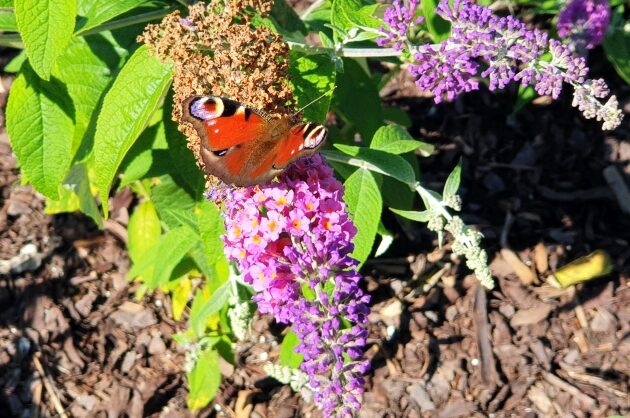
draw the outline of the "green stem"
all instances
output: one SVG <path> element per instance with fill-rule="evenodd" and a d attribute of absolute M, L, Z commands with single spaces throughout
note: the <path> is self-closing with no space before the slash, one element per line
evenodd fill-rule
<path fill-rule="evenodd" d="M 124 28 L 135 24 L 149 22 L 164 17 L 176 9 L 169 6 L 169 8 L 156 10 L 115 20 L 110 21 L 96 27 L 85 30 L 79 30 L 74 34 L 79 35 L 86 36 L 106 31 Z"/>
<path fill-rule="evenodd" d="M 397 51 L 392 48 L 329 48 L 312 46 L 300 43 L 288 41 L 288 44 L 291 49 L 309 54 L 311 55 L 320 54 L 334 55 L 342 57 L 396 57 L 401 55 L 401 51 Z"/>

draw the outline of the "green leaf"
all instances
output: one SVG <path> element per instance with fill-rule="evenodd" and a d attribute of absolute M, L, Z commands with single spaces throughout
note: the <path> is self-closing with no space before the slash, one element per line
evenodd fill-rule
<path fill-rule="evenodd" d="M 373 13 L 377 5 L 372 5 L 364 6 L 360 0 L 333 0 L 332 7 L 331 24 L 345 30 L 348 30 L 354 27 L 372 28 L 376 29 L 382 26 L 382 21 L 372 16 Z"/>
<path fill-rule="evenodd" d="M 207 319 L 213 314 L 221 310 L 226 304 L 232 294 L 232 285 L 230 281 L 227 281 L 220 286 L 212 295 L 208 301 L 203 306 L 194 316 L 191 314 L 190 321 L 191 327 L 197 336 L 202 336 L 204 333 Z"/>
<path fill-rule="evenodd" d="M 402 154 L 418 150 L 422 156 L 429 156 L 434 152 L 435 148 L 433 145 L 413 139 L 407 130 L 397 125 L 387 125 L 380 128 L 375 134 L 370 145 L 370 148 L 394 154 Z"/>
<path fill-rule="evenodd" d="M 58 58 L 51 74 L 67 85 L 69 95 L 72 99 L 76 113 L 75 124 L 75 129 L 72 148 L 73 157 L 83 143 L 89 126 L 93 119 L 93 114 L 111 80 L 112 71 L 107 60 L 102 56 L 111 49 L 111 45 L 105 38 L 93 36 L 88 38 L 78 37 L 73 38 L 64 51 Z M 118 55 L 109 59 L 117 61 Z"/>
<path fill-rule="evenodd" d="M 282 34 L 285 39 L 298 40 L 303 42 L 306 32 L 306 27 L 293 8 L 287 4 L 285 0 L 275 0 L 273 3 L 272 9 L 269 16 L 278 30 L 279 33 Z"/>
<path fill-rule="evenodd" d="M 71 150 L 74 131 L 74 108 L 65 86 L 57 80 L 44 81 L 35 74 L 29 65 L 25 65 L 24 71 L 14 82 L 10 91 L 6 114 L 7 131 L 14 151 L 20 164 L 23 176 L 29 182 L 41 193 L 52 199 L 57 199 L 59 187 L 65 177 L 71 161 Z"/>
<path fill-rule="evenodd" d="M 336 112 L 343 121 L 350 126 L 351 133 L 359 132 L 363 140 L 367 143 L 383 123 L 383 114 L 380 97 L 374 81 L 356 60 L 345 58 L 343 62 L 344 71 L 337 74 L 337 87 L 333 96 L 333 105 Z"/>
<path fill-rule="evenodd" d="M 171 230 L 162 236 L 157 246 L 151 247 L 149 256 L 142 258 L 139 264 L 135 264 L 128 274 L 132 278 L 141 274 L 149 267 L 153 264 L 154 270 L 153 275 L 145 279 L 146 286 L 150 289 L 154 289 L 166 283 L 169 279 L 174 269 L 177 265 L 192 248 L 197 241 L 198 237 L 193 230 L 186 226 L 182 226 Z"/>
<path fill-rule="evenodd" d="M 604 41 L 603 46 L 608 59 L 613 65 L 620 77 L 624 79 L 626 83 L 630 84 L 630 29 L 627 29 L 627 24 L 618 26 L 615 26 L 613 30 L 609 32 Z M 625 20 L 619 19 L 623 22 Z"/>
<path fill-rule="evenodd" d="M 196 221 L 194 217 L 193 209 L 195 205 L 194 199 L 182 185 L 178 184 L 172 176 L 168 175 L 163 175 L 156 180 L 158 184 L 151 189 L 151 199 L 155 204 L 161 219 L 165 222 L 168 227 L 173 228 L 183 225 L 187 225 L 196 228 Z"/>
<path fill-rule="evenodd" d="M 57 57 L 63 53 L 72 36 L 76 13 L 76 0 L 15 0 L 15 8 L 16 22 L 31 65 L 37 74 L 45 80 L 49 80 L 52 67 Z"/>
<path fill-rule="evenodd" d="M 445 184 L 443 191 L 443 199 L 445 200 L 452 196 L 456 194 L 460 184 L 461 178 L 461 160 L 450 174 Z"/>
<path fill-rule="evenodd" d="M 16 32 L 17 28 L 16 19 L 13 10 L 9 9 L 4 9 L 0 9 L 0 31 L 9 32 Z"/>
<path fill-rule="evenodd" d="M 384 152 L 363 147 L 358 147 L 340 144 L 334 144 L 334 146 L 346 154 L 354 158 L 341 158 L 333 151 L 325 150 L 323 153 L 334 160 L 358 167 L 368 169 L 372 171 L 392 177 L 404 183 L 411 184 L 415 181 L 415 177 L 412 166 L 404 159 L 400 156 Z"/>
<path fill-rule="evenodd" d="M 187 405 L 189 409 L 195 411 L 204 407 L 210 403 L 215 396 L 221 382 L 221 376 L 218 351 L 212 349 L 205 349 L 198 354 L 195 365 L 191 371 L 187 373 L 189 389 L 187 400 Z"/>
<path fill-rule="evenodd" d="M 192 195 L 197 201 L 202 196 L 205 189 L 205 179 L 202 171 L 196 164 L 195 159 L 191 150 L 187 148 L 185 136 L 179 131 L 177 125 L 172 119 L 173 94 L 170 91 L 165 101 L 163 116 L 163 121 L 168 149 L 171 160 L 169 166 L 173 168 L 173 176 L 181 180 L 179 183 L 185 185 Z"/>
<path fill-rule="evenodd" d="M 163 123 L 160 122 L 145 129 L 126 155 L 121 165 L 122 178 L 119 187 L 123 187 L 135 181 L 145 178 L 157 177 L 165 174 L 170 167 L 171 158 L 166 146 L 166 137 Z"/>
<path fill-rule="evenodd" d="M 309 104 L 304 110 L 304 119 L 321 123 L 325 120 L 330 105 L 332 94 L 327 94 L 323 97 L 319 98 L 324 93 L 331 92 L 335 84 L 336 73 L 334 64 L 329 55 L 306 55 L 296 51 L 291 51 L 290 56 L 290 64 L 289 68 L 290 82 L 297 100 L 297 107 L 300 108 Z M 310 104 L 313 100 L 317 100 Z"/>
<path fill-rule="evenodd" d="M 79 0 L 77 28 L 76 33 L 80 34 L 86 31 L 110 20 L 148 1 L 149 0 Z"/>
<path fill-rule="evenodd" d="M 409 129 L 412 125 L 412 123 L 408 113 L 397 107 L 384 107 L 383 112 L 384 120 L 388 123 L 390 123 L 402 126 Z"/>
<path fill-rule="evenodd" d="M 214 264 L 224 258 L 223 244 L 221 237 L 225 232 L 223 220 L 219 211 L 215 205 L 205 200 L 198 203 L 195 210 L 201 238 L 203 244 L 204 252 L 209 263 Z"/>
<path fill-rule="evenodd" d="M 280 348 L 279 359 L 280 364 L 297 370 L 303 361 L 303 354 L 295 352 L 295 347 L 300 343 L 299 339 L 295 333 L 290 329 L 284 337 Z"/>
<path fill-rule="evenodd" d="M 345 190 L 344 199 L 348 206 L 348 210 L 357 229 L 357 234 L 353 241 L 355 246 L 352 257 L 358 260 L 361 264 L 366 261 L 372 249 L 380 220 L 382 208 L 382 198 L 377 184 L 371 172 L 365 169 L 358 169 L 344 182 Z"/>
<path fill-rule="evenodd" d="M 139 263 L 142 258 L 146 255 L 148 250 L 159 242 L 162 231 L 160 221 L 154 203 L 149 200 L 145 200 L 136 207 L 129 220 L 127 231 L 128 231 L 128 244 L 127 246 L 130 258 L 135 263 Z"/>
<path fill-rule="evenodd" d="M 59 200 L 46 199 L 46 213 L 53 214 L 68 212 L 74 212 L 79 210 L 90 217 L 100 229 L 103 227 L 103 222 L 95 199 L 90 190 L 88 173 L 85 164 L 77 164 L 72 167 L 59 190 Z"/>
<path fill-rule="evenodd" d="M 430 34 L 434 42 L 438 43 L 447 38 L 450 34 L 450 23 L 436 14 L 436 10 L 439 0 L 422 0 L 421 5 L 422 11 Z"/>
<path fill-rule="evenodd" d="M 156 58 L 150 55 L 146 46 L 141 46 L 131 57 L 122 69 L 104 99 L 102 109 L 99 115 L 96 128 L 94 148 L 95 164 L 97 175 L 95 184 L 99 190 L 104 213 L 107 218 L 109 189 L 116 173 L 124 157 L 138 137 L 148 122 L 152 114 L 157 108 L 171 81 L 171 66 L 162 63 Z"/>
<path fill-rule="evenodd" d="M 418 222 L 427 222 L 430 218 L 431 214 L 429 210 L 419 211 L 414 211 L 400 210 L 392 208 L 388 208 L 393 212 L 398 215 L 410 220 Z"/>

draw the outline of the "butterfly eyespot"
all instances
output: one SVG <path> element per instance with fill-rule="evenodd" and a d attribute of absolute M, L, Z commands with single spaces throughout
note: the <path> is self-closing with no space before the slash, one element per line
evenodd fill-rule
<path fill-rule="evenodd" d="M 192 116 L 200 120 L 215 119 L 222 116 L 224 113 L 225 107 L 223 102 L 220 98 L 210 97 L 200 97 L 191 101 L 189 112 Z"/>
<path fill-rule="evenodd" d="M 325 127 L 321 125 L 308 124 L 306 127 L 305 132 L 304 147 L 308 149 L 316 148 L 326 139 L 327 135 L 327 131 Z"/>

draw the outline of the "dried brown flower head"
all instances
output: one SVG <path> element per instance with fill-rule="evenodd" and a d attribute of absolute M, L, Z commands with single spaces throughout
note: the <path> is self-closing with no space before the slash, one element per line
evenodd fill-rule
<path fill-rule="evenodd" d="M 266 112 L 273 118 L 290 113 L 288 107 L 294 102 L 287 76 L 289 48 L 276 33 L 266 27 L 252 24 L 252 18 L 255 12 L 264 16 L 270 12 L 274 0 L 223 1 L 215 0 L 208 3 L 198 3 L 189 7 L 188 17 L 182 18 L 178 11 L 166 16 L 160 24 L 148 25 L 143 35 L 138 39 L 153 48 L 160 60 L 174 62 L 174 78 L 173 82 L 174 96 L 173 119 L 179 123 L 179 128 L 189 139 L 188 146 L 194 153 L 200 166 L 199 150 L 200 139 L 191 125 L 182 122 L 181 102 L 186 98 L 195 95 L 214 95 L 230 98 Z"/>

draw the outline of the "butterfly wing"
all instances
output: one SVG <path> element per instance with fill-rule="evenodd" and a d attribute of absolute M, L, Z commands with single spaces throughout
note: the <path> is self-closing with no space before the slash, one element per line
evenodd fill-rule
<path fill-rule="evenodd" d="M 228 183 L 239 185 L 259 184 L 271 179 L 281 172 L 290 163 L 300 157 L 315 154 L 327 138 L 327 131 L 323 126 L 311 123 L 303 123 L 291 126 L 287 118 L 271 121 L 265 118 L 255 111 L 235 101 L 214 96 L 193 96 L 183 102 L 183 119 L 194 126 L 202 140 L 200 152 L 206 172 L 219 178 Z"/>
<path fill-rule="evenodd" d="M 236 101 L 214 96 L 194 96 L 185 100 L 182 105 L 183 111 L 183 119 L 193 125 L 203 140 L 203 145 L 212 151 L 219 152 L 259 137 L 266 130 L 268 122 L 260 114 Z"/>
<path fill-rule="evenodd" d="M 274 168 L 281 169 L 285 167 L 290 163 L 301 157 L 312 155 L 322 146 L 327 138 L 327 129 L 322 125 L 306 122 L 295 125 L 289 129 L 286 135 L 278 141 L 277 150 L 273 163 Z"/>

